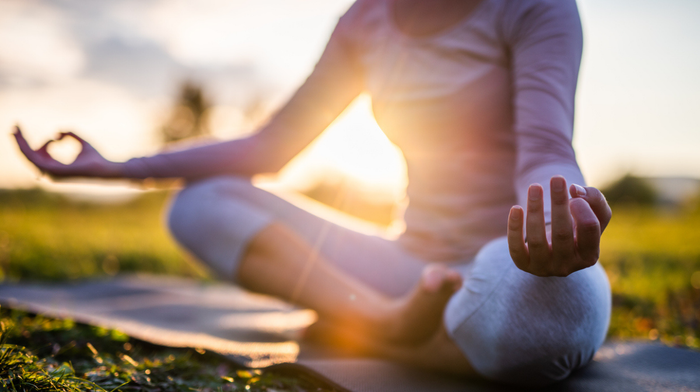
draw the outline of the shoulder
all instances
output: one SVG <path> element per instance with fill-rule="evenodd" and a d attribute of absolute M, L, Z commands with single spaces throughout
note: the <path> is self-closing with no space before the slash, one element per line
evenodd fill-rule
<path fill-rule="evenodd" d="M 340 18 L 338 25 L 340 27 L 351 29 L 360 29 L 372 24 L 379 23 L 382 19 L 387 6 L 388 0 L 356 0 Z"/>
<path fill-rule="evenodd" d="M 576 0 L 500 0 L 503 4 L 504 17 L 513 22 L 535 19 L 543 17 L 557 17 L 555 16 L 568 17 L 574 15 L 578 16 L 578 13 Z"/>
<path fill-rule="evenodd" d="M 581 25 L 576 0 L 496 0 L 501 2 L 501 28 L 503 36 L 512 43 L 536 34 L 540 38 L 564 33 L 576 36 L 581 36 Z"/>
<path fill-rule="evenodd" d="M 333 33 L 331 40 L 337 42 L 341 42 L 348 47 L 352 47 L 359 48 L 372 41 L 372 37 L 382 30 L 385 20 L 388 0 L 356 0 L 340 18 Z"/>

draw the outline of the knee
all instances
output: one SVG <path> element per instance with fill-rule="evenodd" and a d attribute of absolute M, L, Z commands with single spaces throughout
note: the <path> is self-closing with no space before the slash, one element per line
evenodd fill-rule
<path fill-rule="evenodd" d="M 568 277 L 540 278 L 517 269 L 508 255 L 507 244 L 505 240 L 498 240 L 486 245 L 476 258 L 472 274 L 465 282 L 465 287 L 448 306 L 447 312 L 458 313 L 461 307 L 468 308 L 455 319 L 446 314 L 452 337 L 476 370 L 487 378 L 506 383 L 533 386 L 543 386 L 564 379 L 574 370 L 588 363 L 605 338 L 610 315 L 610 293 L 606 275 L 599 265 L 572 274 Z"/>
<path fill-rule="evenodd" d="M 234 277 L 237 265 L 251 239 L 263 228 L 273 221 L 273 216 L 266 211 L 248 203 L 244 197 L 249 188 L 253 188 L 249 181 L 231 177 L 222 177 L 198 182 L 190 185 L 184 189 L 173 199 L 168 213 L 167 222 L 171 234 L 184 249 L 222 276 Z"/>
<path fill-rule="evenodd" d="M 216 177 L 195 182 L 188 185 L 175 195 L 169 206 L 166 217 L 166 224 L 172 236 L 181 243 L 189 243 L 188 238 L 200 234 L 204 224 L 210 225 L 216 221 L 216 216 L 220 215 L 219 204 L 224 199 L 235 200 L 238 194 L 244 193 L 247 187 L 254 188 L 247 178 L 229 176 Z"/>
<path fill-rule="evenodd" d="M 480 357 L 472 355 L 474 368 L 485 377 L 503 383 L 532 387 L 543 387 L 566 379 L 573 371 L 586 365 L 593 357 L 603 340 L 598 331 L 607 328 L 607 320 L 600 319 L 596 322 L 582 328 L 567 320 L 561 318 L 556 322 L 541 323 L 536 317 L 531 317 L 527 324 L 520 322 L 514 322 L 495 333 L 486 333 L 475 337 L 491 347 L 487 349 L 488 354 Z"/>

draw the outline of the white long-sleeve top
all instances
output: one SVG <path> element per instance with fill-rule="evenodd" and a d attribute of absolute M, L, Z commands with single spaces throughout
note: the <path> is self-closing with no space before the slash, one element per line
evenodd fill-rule
<path fill-rule="evenodd" d="M 307 128 L 324 128 L 355 96 L 364 91 L 370 94 L 375 118 L 387 137 L 401 149 L 407 162 L 409 203 L 404 215 L 406 230 L 398 240 L 406 249 L 429 260 L 442 261 L 469 260 L 488 240 L 505 235 L 508 210 L 513 204 L 527 205 L 527 186 L 537 182 L 545 188 L 545 217 L 549 220 L 549 178 L 554 175 L 563 175 L 569 183 L 585 184 L 572 147 L 574 100 L 582 49 L 582 31 L 575 0 L 484 0 L 462 21 L 438 33 L 423 37 L 407 36 L 395 25 L 391 9 L 392 0 L 358 0 L 340 19 L 315 70 L 291 100 L 272 120 L 268 128 L 286 128 L 284 132 L 266 132 L 276 138 L 265 145 L 309 142 L 318 132 L 307 132 Z M 226 173 L 249 174 L 258 171 L 253 162 L 290 158 L 265 157 L 276 152 L 254 149 L 259 143 L 254 137 L 184 151 L 130 160 L 126 166 L 131 177 L 201 177 Z"/>

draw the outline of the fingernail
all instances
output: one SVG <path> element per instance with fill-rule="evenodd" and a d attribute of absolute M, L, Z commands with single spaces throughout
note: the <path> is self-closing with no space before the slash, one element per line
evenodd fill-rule
<path fill-rule="evenodd" d="M 560 177 L 553 177 L 551 180 L 551 184 L 552 190 L 558 192 L 562 192 L 565 190 L 566 182 L 564 178 Z"/>
<path fill-rule="evenodd" d="M 512 220 L 518 221 L 522 219 L 522 210 L 523 209 L 514 207 L 514 208 L 511 209 L 511 213 L 510 216 Z"/>
<path fill-rule="evenodd" d="M 541 197 L 540 192 L 541 188 L 537 186 L 531 186 L 528 191 L 528 198 L 533 201 L 539 201 Z"/>
<path fill-rule="evenodd" d="M 576 196 L 586 196 L 587 193 L 584 187 L 581 186 L 576 184 L 573 184 L 576 192 Z"/>

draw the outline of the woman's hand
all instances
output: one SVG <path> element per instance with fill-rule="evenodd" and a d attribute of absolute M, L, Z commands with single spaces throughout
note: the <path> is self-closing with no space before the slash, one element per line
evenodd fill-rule
<path fill-rule="evenodd" d="M 37 150 L 33 150 L 28 144 L 21 132 L 20 127 L 16 125 L 14 135 L 21 152 L 42 172 L 54 178 L 77 177 L 118 178 L 122 176 L 121 171 L 121 164 L 109 161 L 100 155 L 98 151 L 83 139 L 71 132 L 61 132 L 56 140 L 61 140 L 67 136 L 71 137 L 80 142 L 82 148 L 73 163 L 68 164 L 64 164 L 56 160 L 48 153 L 47 148 L 54 140 L 50 140 Z"/>
<path fill-rule="evenodd" d="M 569 200 L 565 178 L 556 175 L 550 181 L 552 212 L 552 226 L 545 225 L 543 202 L 543 189 L 538 183 L 529 186 L 526 224 L 527 232 L 527 245 L 523 233 L 524 210 L 519 206 L 512 207 L 509 215 L 508 230 L 508 239 L 510 254 L 517 267 L 524 271 L 540 276 L 566 276 L 576 271 L 593 266 L 597 262 L 600 251 L 600 237 L 611 218 L 612 212 L 602 193 L 596 188 L 573 185 L 568 189 L 573 199 Z"/>

